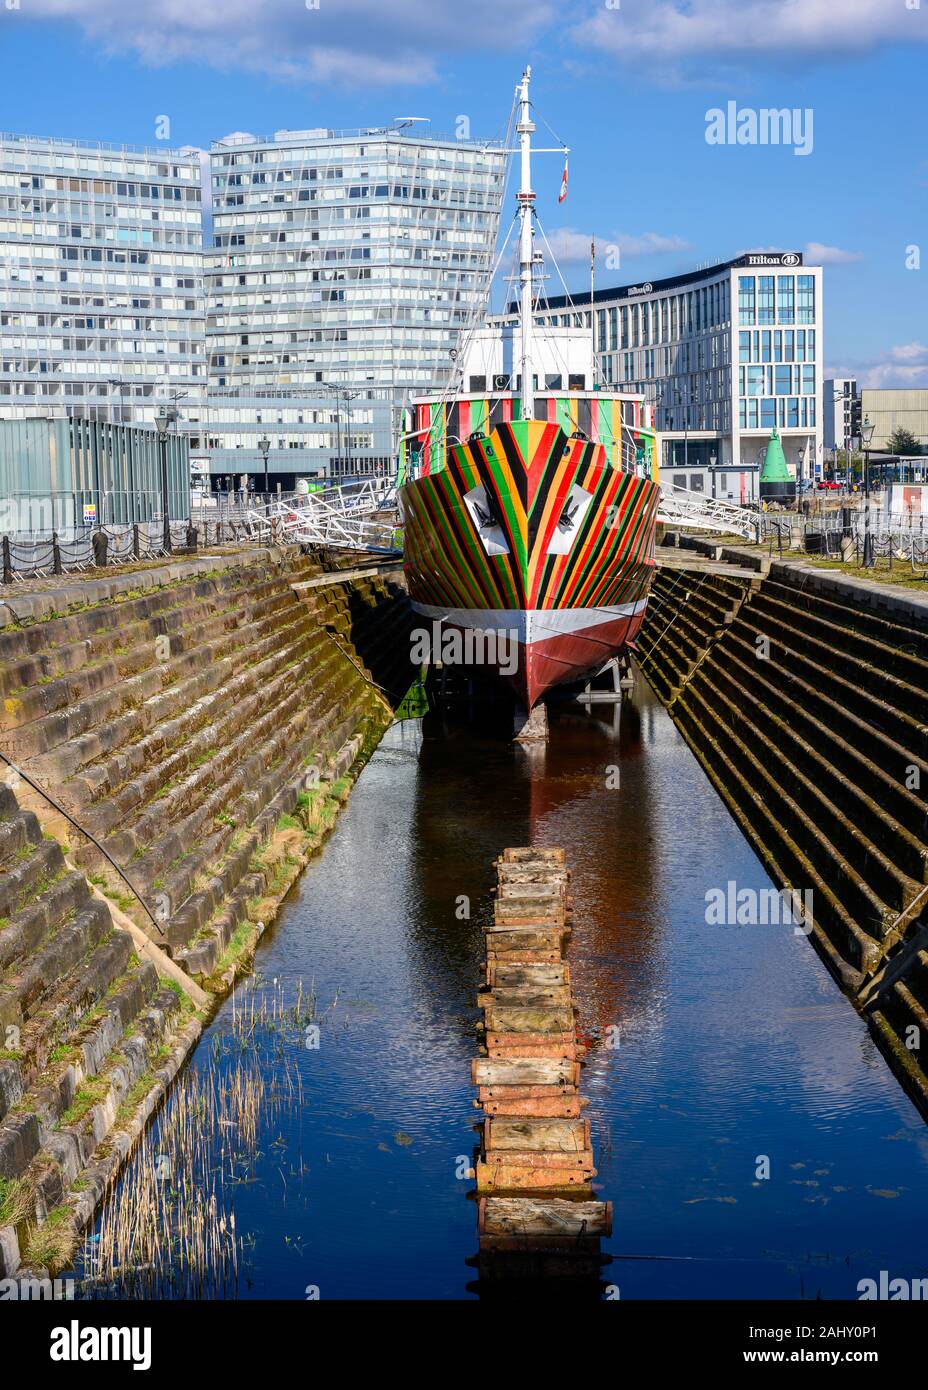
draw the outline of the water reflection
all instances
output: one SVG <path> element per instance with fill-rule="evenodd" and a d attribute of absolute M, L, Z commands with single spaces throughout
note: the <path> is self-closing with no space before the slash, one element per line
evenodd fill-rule
<path fill-rule="evenodd" d="M 299 1071 L 300 1104 L 267 1125 L 249 1181 L 234 1193 L 237 1230 L 248 1233 L 239 1295 L 296 1298 L 317 1285 L 322 1297 L 468 1297 L 476 1223 L 458 1161 L 473 1150 L 475 1001 L 493 860 L 503 846 L 524 843 L 564 845 L 573 874 L 574 930 L 569 954 L 582 1025 L 595 1042 L 583 1079 L 603 1194 L 614 1201 L 611 1279 L 624 1297 L 856 1297 L 856 1282 L 888 1268 L 896 1277 L 926 1274 L 926 1129 L 807 941 L 782 928 L 706 926 L 705 892 L 729 879 L 760 889 L 770 881 L 660 705 L 641 685 L 625 706 L 618 742 L 606 718 L 559 717 L 549 746 L 530 754 L 473 731 L 395 725 L 363 774 L 323 854 L 309 868 L 260 948 L 257 966 L 286 1000 L 311 987 L 326 1015 L 318 1051 L 281 1037 L 281 1056 Z M 221 1009 L 191 1063 L 206 1067 L 214 1039 L 231 1031 L 231 1005 Z M 757 1177 L 760 1156 L 769 1159 L 770 1178 Z M 620 769 L 619 786 L 606 785 L 612 767 Z"/>

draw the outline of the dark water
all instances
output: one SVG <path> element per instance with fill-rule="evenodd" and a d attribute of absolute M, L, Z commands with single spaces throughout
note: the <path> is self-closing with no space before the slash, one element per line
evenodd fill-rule
<path fill-rule="evenodd" d="M 705 893 L 734 879 L 740 887 L 765 888 L 770 882 L 662 708 L 643 684 L 624 707 L 619 744 L 604 724 L 579 719 L 557 724 L 549 747 L 530 753 L 466 734 L 426 739 L 418 722 L 394 726 L 363 774 L 324 853 L 306 872 L 259 951 L 257 965 L 271 989 L 292 1000 L 299 980 L 314 989 L 324 1016 L 319 1049 L 307 1049 L 297 1031 L 283 1046 L 303 1078 L 303 1103 L 272 1119 L 250 1181 L 234 1193 L 237 1228 L 248 1236 L 241 1296 L 301 1299 L 312 1285 L 323 1297 L 468 1298 L 466 1257 L 476 1252 L 476 1210 L 458 1173 L 472 1154 L 475 995 L 494 856 L 506 845 L 532 843 L 565 845 L 573 872 L 574 928 L 570 957 L 583 1028 L 598 1039 L 583 1073 L 602 1193 L 614 1202 L 613 1264 L 605 1273 L 623 1297 L 856 1297 L 859 1278 L 926 1274 L 928 1132 L 807 941 L 786 926 L 724 927 L 705 924 Z M 193 1058 L 193 1067 L 212 1066 L 211 1035 L 229 1033 L 233 1007 L 226 1003 Z M 470 921 L 455 915 L 461 894 L 473 904 Z M 755 1177 L 760 1155 L 769 1157 L 770 1179 Z M 617 1025 L 619 1047 L 605 1045 Z"/>

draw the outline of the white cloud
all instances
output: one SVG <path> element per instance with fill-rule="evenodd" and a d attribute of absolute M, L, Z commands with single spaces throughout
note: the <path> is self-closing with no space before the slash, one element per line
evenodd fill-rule
<path fill-rule="evenodd" d="M 134 52 L 153 67 L 187 60 L 225 70 L 242 70 L 301 83 L 337 83 L 352 86 L 428 83 L 438 78 L 437 59 L 463 50 L 476 51 L 506 47 L 518 53 L 544 28 L 554 14 L 553 0 L 526 5 L 520 0 L 471 0 L 466 8 L 427 0 L 320 0 L 317 8 L 309 8 L 304 0 L 28 0 L 22 16 L 30 20 L 73 20 L 88 38 L 110 53 Z"/>
<path fill-rule="evenodd" d="M 590 49 L 607 52 L 624 63 L 678 67 L 690 71 L 698 59 L 702 67 L 707 60 L 716 67 L 750 58 L 760 60 L 866 56 L 882 45 L 928 42 L 928 7 L 910 10 L 902 0 L 843 0 L 839 7 L 831 0 L 669 0 L 623 0 L 618 9 L 602 7 L 574 28 L 574 37 Z"/>
<path fill-rule="evenodd" d="M 608 265 L 609 251 L 618 249 L 620 259 L 680 252 L 690 249 L 690 243 L 678 236 L 668 236 L 652 232 L 637 234 L 618 233 L 610 235 L 595 235 L 597 268 Z M 589 263 L 592 234 L 580 232 L 570 228 L 560 228 L 548 236 L 548 243 L 555 258 L 559 264 Z"/>
<path fill-rule="evenodd" d="M 840 265 L 858 262 L 864 259 L 864 253 L 846 250 L 816 242 L 808 242 L 804 254 L 807 263 L 813 265 Z"/>
<path fill-rule="evenodd" d="M 828 367 L 826 376 L 856 377 L 861 385 L 872 388 L 928 388 L 928 345 L 916 340 L 906 344 L 894 346 L 883 356 L 836 369 Z"/>
<path fill-rule="evenodd" d="M 894 347 L 891 351 L 892 358 L 897 362 L 904 363 L 917 363 L 923 365 L 928 365 L 928 345 L 916 341 L 907 344 Z"/>

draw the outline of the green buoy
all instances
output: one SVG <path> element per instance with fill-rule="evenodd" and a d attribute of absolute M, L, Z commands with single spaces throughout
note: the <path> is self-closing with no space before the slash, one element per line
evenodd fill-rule
<path fill-rule="evenodd" d="M 777 429 L 775 427 L 767 448 L 765 459 L 760 475 L 759 484 L 760 497 L 762 501 L 785 503 L 793 501 L 796 495 L 796 483 L 787 466 L 783 449 Z"/>

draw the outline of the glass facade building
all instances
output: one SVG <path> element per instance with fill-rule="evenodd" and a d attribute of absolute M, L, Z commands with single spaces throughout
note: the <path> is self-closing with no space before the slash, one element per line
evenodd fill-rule
<path fill-rule="evenodd" d="M 505 155 L 500 146 L 414 136 L 394 129 L 352 133 L 280 131 L 270 140 L 234 136 L 210 149 L 214 238 L 206 269 L 206 329 L 210 383 L 207 438 L 212 475 L 262 469 L 257 443 L 263 434 L 269 440 L 269 475 L 288 487 L 300 470 L 337 474 L 389 471 L 393 466 L 399 408 L 408 396 L 446 385 L 453 373 L 452 351 L 462 330 L 483 318 L 505 175 Z"/>
<path fill-rule="evenodd" d="M 203 226 L 199 153 L 0 135 L 0 417 L 11 419 L 48 415 L 73 415 L 128 424 L 149 423 L 168 400 L 178 397 L 193 426 L 207 394 L 202 273 Z"/>
<path fill-rule="evenodd" d="M 408 396 L 448 382 L 460 332 L 484 314 L 505 175 L 506 156 L 500 145 L 418 136 L 407 128 L 353 132 L 279 131 L 273 138 L 227 137 L 209 151 L 152 149 L 0 135 L 0 419 L 71 416 L 129 424 L 151 423 L 163 406 L 177 400 L 178 428 L 189 437 L 192 467 L 200 477 L 261 479 L 265 462 L 257 444 L 267 438 L 269 480 L 289 489 L 300 475 L 388 472 L 394 467 L 399 408 Z M 204 249 L 204 204 L 212 197 L 213 243 Z"/>
<path fill-rule="evenodd" d="M 805 266 L 799 253 L 750 253 L 731 261 L 668 279 L 595 292 L 591 306 L 589 293 L 548 299 L 539 306 L 538 323 L 587 326 L 592 335 L 600 387 L 643 392 L 653 405 L 656 428 L 662 435 L 662 467 L 669 478 L 690 489 L 742 502 L 756 498 L 760 469 L 774 426 L 781 435 L 788 463 L 807 478 L 820 477 L 823 460 L 822 362 L 822 268 Z"/>

